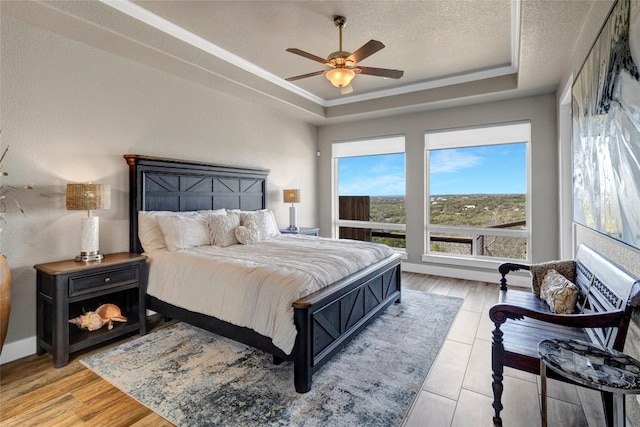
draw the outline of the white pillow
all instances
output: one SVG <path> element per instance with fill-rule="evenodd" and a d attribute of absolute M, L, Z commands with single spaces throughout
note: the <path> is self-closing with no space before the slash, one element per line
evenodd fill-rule
<path fill-rule="evenodd" d="M 175 215 L 171 216 L 158 216 L 157 221 L 163 234 L 167 247 L 171 251 L 175 251 L 188 248 L 206 245 L 210 245 L 209 236 L 209 232 L 206 221 L 198 215 L 192 216 L 186 216 Z"/>
<path fill-rule="evenodd" d="M 235 232 L 235 230 L 240 224 L 240 214 L 229 212 L 225 215 L 212 215 L 208 217 L 208 222 L 210 234 L 210 240 L 213 245 L 224 247 L 230 246 L 238 243 Z"/>
<path fill-rule="evenodd" d="M 275 222 L 275 218 L 272 212 L 268 210 L 262 210 L 258 211 L 244 211 L 240 213 L 241 225 L 245 226 L 254 225 L 258 231 L 260 240 L 266 240 L 272 237 L 276 236 L 280 233 Z"/>
<path fill-rule="evenodd" d="M 241 244 L 245 245 L 254 244 L 260 241 L 258 229 L 256 228 L 254 224 L 251 224 L 247 226 L 238 226 L 235 230 L 235 235 L 237 239 Z"/>
<path fill-rule="evenodd" d="M 176 216 L 193 217 L 199 215 L 195 212 L 150 211 L 138 211 L 138 236 L 144 252 L 149 252 L 167 247 L 164 236 L 156 219 L 161 216 Z"/>
<path fill-rule="evenodd" d="M 270 210 L 264 210 L 265 215 L 269 218 L 268 225 L 268 233 L 269 237 L 271 237 L 276 236 L 281 234 L 277 223 L 275 217 L 274 213 Z"/>

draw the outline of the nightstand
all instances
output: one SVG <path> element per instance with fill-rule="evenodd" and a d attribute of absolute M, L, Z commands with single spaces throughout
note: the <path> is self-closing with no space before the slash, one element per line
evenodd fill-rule
<path fill-rule="evenodd" d="M 301 235 L 318 236 L 319 232 L 319 228 L 301 227 L 299 227 L 299 230 L 291 230 L 287 228 L 281 229 L 279 230 L 283 234 L 297 234 Z"/>
<path fill-rule="evenodd" d="M 37 354 L 43 354 L 46 350 L 53 355 L 55 368 L 67 365 L 71 353 L 138 330 L 141 335 L 146 333 L 146 310 L 145 301 L 147 277 L 146 256 L 132 253 L 107 254 L 100 262 L 78 262 L 71 260 L 34 265 L 37 272 Z M 68 321 L 89 311 L 94 311 L 99 305 L 108 303 L 117 305 L 127 319 L 126 323 L 114 322 L 111 331 L 105 324 L 101 329 L 93 331 L 84 330 Z"/>

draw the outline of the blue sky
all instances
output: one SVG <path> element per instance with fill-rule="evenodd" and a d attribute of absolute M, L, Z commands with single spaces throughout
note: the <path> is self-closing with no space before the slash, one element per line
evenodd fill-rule
<path fill-rule="evenodd" d="M 430 195 L 459 194 L 526 194 L 526 143 L 521 143 L 495 145 L 430 151 Z M 391 196 L 405 194 L 405 178 L 404 153 L 372 156 L 339 158 L 339 195 L 349 195 Z"/>

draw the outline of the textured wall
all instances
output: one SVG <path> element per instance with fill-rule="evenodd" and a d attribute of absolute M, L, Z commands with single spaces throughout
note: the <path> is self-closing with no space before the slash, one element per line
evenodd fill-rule
<path fill-rule="evenodd" d="M 122 154 L 133 153 L 270 169 L 268 202 L 281 226 L 288 225 L 288 206 L 282 203 L 282 189 L 293 187 L 302 189 L 302 202 L 299 206 L 299 224 L 307 226 L 317 226 L 315 189 L 316 177 L 316 127 L 288 118 L 271 110 L 178 78 L 172 75 L 30 25 L 3 14 L 1 32 L 2 71 L 1 75 L 2 145 L 11 145 L 4 167 L 10 174 L 2 183 L 19 187 L 32 182 L 34 191 L 15 190 L 14 194 L 27 212 L 23 217 L 13 206 L 9 208 L 6 226 L 0 235 L 0 251 L 7 254 L 13 275 L 12 311 L 6 348 L 19 341 L 34 352 L 36 285 L 34 264 L 70 258 L 79 253 L 81 212 L 65 210 L 65 187 L 68 182 L 87 181 L 110 184 L 112 189 L 112 209 L 96 212 L 100 217 L 100 248 L 103 253 L 128 250 L 128 169 Z"/>

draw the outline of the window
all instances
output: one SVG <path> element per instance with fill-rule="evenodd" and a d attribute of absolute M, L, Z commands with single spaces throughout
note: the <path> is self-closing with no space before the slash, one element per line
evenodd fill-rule
<path fill-rule="evenodd" d="M 521 123 L 462 130 L 431 133 L 425 134 L 427 196 L 426 251 L 427 255 L 489 259 L 505 259 L 528 260 L 529 246 L 529 228 L 528 153 L 530 123 Z"/>
<path fill-rule="evenodd" d="M 334 213 L 335 235 L 341 238 L 345 238 L 384 243 L 397 248 L 406 248 L 405 229 L 406 216 L 405 209 L 405 169 L 404 136 L 392 136 L 372 139 L 334 143 L 332 153 L 334 164 L 334 193 L 336 209 Z"/>

